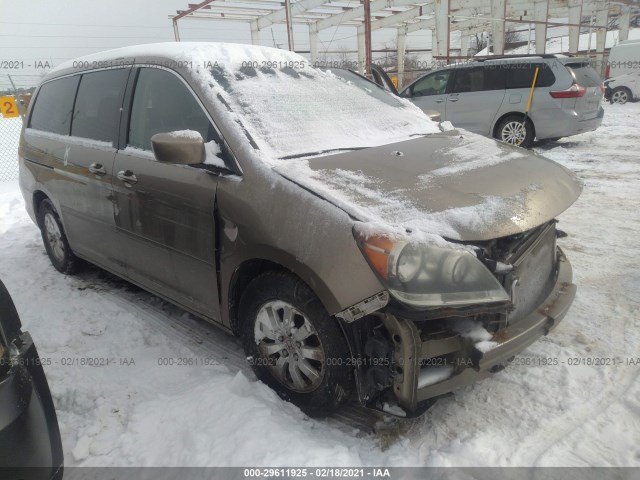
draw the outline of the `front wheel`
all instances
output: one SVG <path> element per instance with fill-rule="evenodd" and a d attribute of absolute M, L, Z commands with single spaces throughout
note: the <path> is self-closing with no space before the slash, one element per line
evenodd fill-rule
<path fill-rule="evenodd" d="M 530 120 L 526 119 L 526 120 L 519 116 L 512 115 L 502 120 L 496 130 L 495 138 L 509 144 L 526 148 L 530 148 L 534 139 L 534 130 L 533 125 Z"/>
<path fill-rule="evenodd" d="M 631 100 L 631 92 L 627 89 L 623 87 L 618 87 L 612 91 L 610 98 L 610 103 L 612 104 L 616 103 L 617 104 L 624 104 Z"/>
<path fill-rule="evenodd" d="M 272 388 L 283 398 L 297 405 L 310 416 L 325 416 L 337 410 L 353 390 L 353 375 L 348 360 L 348 348 L 337 321 L 328 314 L 320 301 L 306 284 L 292 274 L 269 272 L 256 277 L 247 287 L 242 296 L 239 311 L 242 339 L 245 352 L 257 377 Z"/>

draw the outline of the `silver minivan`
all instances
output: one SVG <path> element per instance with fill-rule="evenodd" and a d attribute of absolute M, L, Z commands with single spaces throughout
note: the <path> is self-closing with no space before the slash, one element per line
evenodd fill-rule
<path fill-rule="evenodd" d="M 601 105 L 603 94 L 602 82 L 596 71 L 590 66 L 589 59 L 556 55 L 519 56 L 488 59 L 459 64 L 436 70 L 420 78 L 405 88 L 399 95 L 410 100 L 424 111 L 438 111 L 443 121 L 450 121 L 454 126 L 520 146 L 530 147 L 534 139 L 555 139 L 594 130 L 600 126 L 604 113 Z M 531 96 L 531 105 L 526 111 Z M 535 77 L 536 81 L 531 95 Z"/>

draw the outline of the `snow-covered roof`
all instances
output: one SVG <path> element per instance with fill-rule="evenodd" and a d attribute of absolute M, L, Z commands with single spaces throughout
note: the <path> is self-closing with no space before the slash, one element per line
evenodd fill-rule
<path fill-rule="evenodd" d="M 140 57 L 154 57 L 177 61 L 192 59 L 195 51 L 202 55 L 206 55 L 212 62 L 220 59 L 245 61 L 257 59 L 253 57 L 276 58 L 284 60 L 305 60 L 304 58 L 294 53 L 270 47 L 219 42 L 163 42 L 137 45 L 108 50 L 84 56 L 67 61 L 52 70 L 52 74 L 71 69 L 80 64 L 92 66 L 97 66 L 120 60 L 130 60 Z"/>

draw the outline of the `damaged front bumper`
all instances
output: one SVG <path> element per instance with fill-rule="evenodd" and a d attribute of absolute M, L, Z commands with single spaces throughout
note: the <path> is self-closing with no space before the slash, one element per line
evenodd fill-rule
<path fill-rule="evenodd" d="M 437 338 L 427 337 L 421 332 L 419 323 L 388 313 L 381 314 L 381 319 L 386 329 L 390 332 L 393 345 L 392 361 L 394 373 L 391 389 L 398 404 L 410 417 L 419 414 L 432 403 L 435 398 L 477 381 L 503 369 L 521 351 L 554 328 L 563 319 L 575 298 L 576 287 L 572 282 L 572 267 L 563 252 L 558 248 L 556 281 L 546 299 L 530 314 L 519 320 L 494 332 L 490 348 L 484 348 L 476 342 L 458 333 L 450 332 Z"/>

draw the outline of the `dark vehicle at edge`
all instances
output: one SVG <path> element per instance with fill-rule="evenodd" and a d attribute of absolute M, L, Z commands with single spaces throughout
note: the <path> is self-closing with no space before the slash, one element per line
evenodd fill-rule
<path fill-rule="evenodd" d="M 0 479 L 5 480 L 61 480 L 63 476 L 63 454 L 59 428 L 52 398 L 39 355 L 30 334 L 21 330 L 21 323 L 13 302 L 4 284 L 0 281 Z"/>

